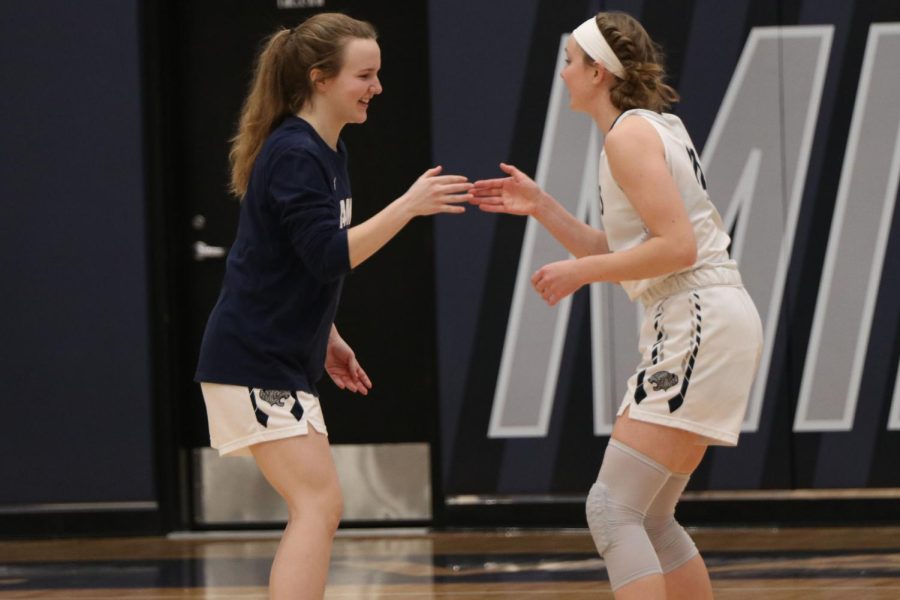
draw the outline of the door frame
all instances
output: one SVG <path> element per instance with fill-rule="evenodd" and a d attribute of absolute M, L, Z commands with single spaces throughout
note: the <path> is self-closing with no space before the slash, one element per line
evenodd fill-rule
<path fill-rule="evenodd" d="M 159 505 L 161 533 L 191 528 L 189 463 L 185 450 L 178 445 L 178 408 L 185 400 L 177 379 L 178 365 L 183 359 L 179 354 L 180 313 L 177 309 L 179 298 L 178 261 L 182 244 L 171 200 L 178 188 L 179 172 L 174 150 L 178 134 L 176 102 L 178 83 L 173 77 L 176 56 L 171 1 L 142 0 L 139 9 L 139 24 L 142 50 L 141 63 L 142 72 L 146 192 L 146 236 L 150 298 L 151 367 L 156 471 Z"/>

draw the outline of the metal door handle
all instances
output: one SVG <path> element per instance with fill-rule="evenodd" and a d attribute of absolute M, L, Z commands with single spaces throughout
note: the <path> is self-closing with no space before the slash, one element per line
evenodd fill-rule
<path fill-rule="evenodd" d="M 202 261 L 208 259 L 222 258 L 226 255 L 227 249 L 224 247 L 209 245 L 202 241 L 196 241 L 193 246 L 194 252 L 194 261 Z"/>

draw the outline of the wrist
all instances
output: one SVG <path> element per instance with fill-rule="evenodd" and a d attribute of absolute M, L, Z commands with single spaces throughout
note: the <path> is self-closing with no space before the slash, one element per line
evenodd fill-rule
<path fill-rule="evenodd" d="M 591 256 L 587 256 L 576 259 L 576 272 L 578 280 L 581 285 L 588 285 L 592 283 L 598 283 L 603 281 L 601 270 L 598 262 L 602 262 L 602 260 L 598 260 L 598 256 L 595 255 Z"/>
<path fill-rule="evenodd" d="M 413 205 L 413 200 L 407 193 L 398 198 L 392 203 L 396 211 L 398 217 L 401 221 L 401 226 L 404 226 L 416 216 L 416 215 Z"/>
<path fill-rule="evenodd" d="M 530 215 L 540 221 L 542 221 L 546 215 L 549 207 L 552 202 L 552 198 L 545 191 L 541 190 L 537 196 L 535 203 Z"/>

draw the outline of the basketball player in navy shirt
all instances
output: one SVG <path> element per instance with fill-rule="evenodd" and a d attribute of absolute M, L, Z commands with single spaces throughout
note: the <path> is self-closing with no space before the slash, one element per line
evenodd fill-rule
<path fill-rule="evenodd" d="M 207 324 L 195 379 L 200 382 L 207 410 L 212 445 L 223 455 L 251 454 L 270 483 L 287 502 L 290 517 L 270 571 L 270 598 L 321 598 L 324 593 L 332 541 L 342 513 L 342 499 L 315 384 L 326 371 L 338 387 L 365 395 L 373 384 L 334 325 L 344 275 L 374 254 L 416 216 L 463 212 L 471 186 L 463 176 L 442 175 L 440 166 L 426 171 L 406 193 L 365 222 L 352 227 L 352 196 L 347 169 L 347 151 L 339 135 L 345 124 L 365 122 L 370 101 L 383 91 L 379 81 L 380 51 L 372 25 L 340 14 L 324 13 L 270 36 L 258 57 L 253 81 L 231 149 L 232 192 L 242 199 L 237 237 L 229 253 L 222 291 Z"/>

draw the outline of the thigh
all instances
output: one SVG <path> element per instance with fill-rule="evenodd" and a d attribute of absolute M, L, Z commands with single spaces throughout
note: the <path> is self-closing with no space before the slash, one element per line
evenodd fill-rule
<path fill-rule="evenodd" d="M 703 436 L 684 430 L 631 419 L 628 408 L 617 420 L 612 433 L 612 437 L 656 461 L 675 473 L 692 473 L 701 462 L 707 447 L 707 440 Z"/>
<path fill-rule="evenodd" d="M 308 434 L 255 444 L 249 448 L 267 480 L 286 500 L 290 501 L 309 494 L 340 494 L 340 488 L 327 436 L 320 434 L 311 427 Z"/>

